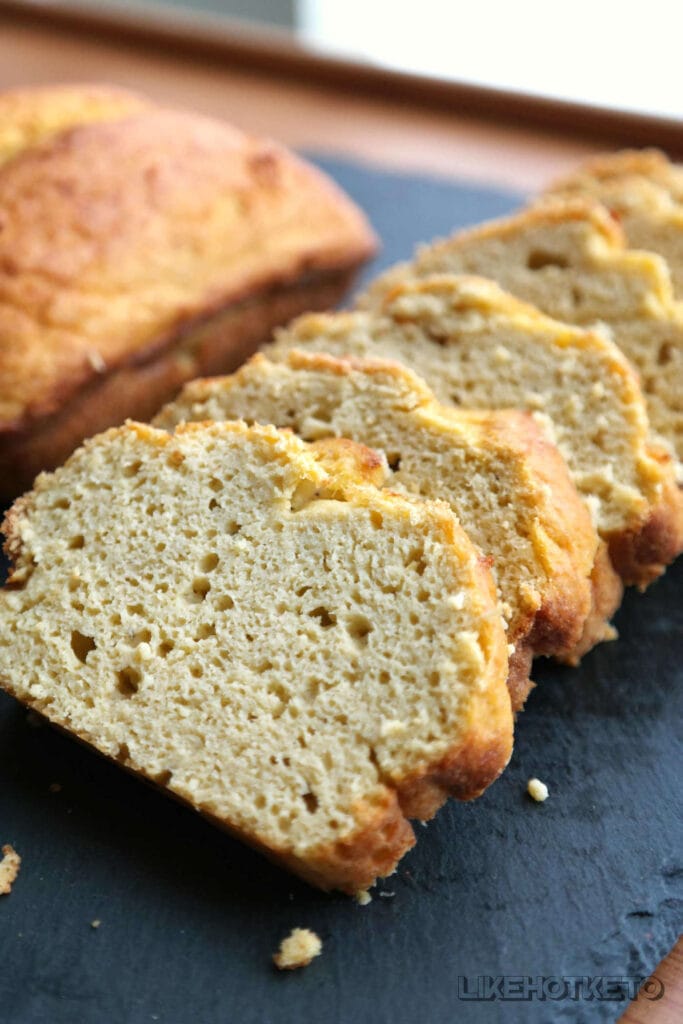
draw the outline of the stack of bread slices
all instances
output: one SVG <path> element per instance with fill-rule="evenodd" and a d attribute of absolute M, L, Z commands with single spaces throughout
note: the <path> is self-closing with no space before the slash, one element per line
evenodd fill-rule
<path fill-rule="evenodd" d="M 524 211 L 421 249 L 412 262 L 394 268 L 370 285 L 351 312 L 305 315 L 277 333 L 275 342 L 231 376 L 194 381 L 147 426 L 131 423 L 96 437 L 15 504 L 4 525 L 14 572 L 0 602 L 0 679 L 7 690 L 112 758 L 158 783 L 314 884 L 356 893 L 390 872 L 415 840 L 408 818 L 429 819 L 448 796 L 472 799 L 500 774 L 511 753 L 513 718 L 530 692 L 533 657 L 551 656 L 573 665 L 595 644 L 616 637 L 610 622 L 626 585 L 645 589 L 683 549 L 683 504 L 678 484 L 683 432 L 680 371 L 683 318 L 664 255 L 628 249 L 627 238 L 659 240 L 675 275 L 683 276 L 682 174 L 654 154 L 628 154 L 586 168 Z M 658 197 L 660 229 L 643 232 L 653 194 Z"/>

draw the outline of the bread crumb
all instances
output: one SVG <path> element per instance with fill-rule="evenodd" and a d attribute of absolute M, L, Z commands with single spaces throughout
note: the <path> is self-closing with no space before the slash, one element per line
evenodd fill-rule
<path fill-rule="evenodd" d="M 2 850 L 3 858 L 0 862 L 0 895 L 9 894 L 12 890 L 12 886 L 18 875 L 21 862 L 21 858 L 10 845 L 3 845 Z"/>
<path fill-rule="evenodd" d="M 361 906 L 365 906 L 372 902 L 372 896 L 368 890 L 359 890 L 355 895 L 355 899 L 357 903 Z"/>
<path fill-rule="evenodd" d="M 273 955 L 273 961 L 278 970 L 291 970 L 306 966 L 322 952 L 322 943 L 317 934 L 308 929 L 294 928 L 288 937 L 282 940 L 278 952 Z"/>
<path fill-rule="evenodd" d="M 91 922 L 91 928 L 95 929 L 99 928 L 101 924 L 101 920 L 97 919 L 96 919 Z"/>
<path fill-rule="evenodd" d="M 532 778 L 528 781 L 527 788 L 528 794 L 537 802 L 543 802 L 548 798 L 549 792 L 548 788 L 542 781 L 537 778 Z"/>
<path fill-rule="evenodd" d="M 61 784 L 57 782 L 54 782 L 49 785 L 48 789 L 49 793 L 54 794 L 61 792 L 62 788 Z"/>

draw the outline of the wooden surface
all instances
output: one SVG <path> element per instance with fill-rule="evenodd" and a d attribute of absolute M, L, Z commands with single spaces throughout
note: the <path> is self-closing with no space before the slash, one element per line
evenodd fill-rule
<path fill-rule="evenodd" d="M 0 8 L 0 89 L 23 84 L 69 81 L 104 80 L 143 90 L 160 100 L 221 116 L 248 130 L 277 138 L 289 145 L 319 149 L 394 168 L 416 170 L 444 177 L 467 179 L 530 193 L 586 155 L 604 147 L 572 137 L 465 117 L 456 110 L 449 113 L 385 99 L 369 98 L 351 86 L 332 89 L 256 73 L 176 53 L 148 52 L 122 42 L 74 34 L 42 25 L 23 23 Z M 651 1001 L 641 997 L 630 1006 L 622 1018 L 622 1024 L 681 1024 L 683 1020 L 683 939 L 654 973 L 664 987 L 663 999 Z"/>

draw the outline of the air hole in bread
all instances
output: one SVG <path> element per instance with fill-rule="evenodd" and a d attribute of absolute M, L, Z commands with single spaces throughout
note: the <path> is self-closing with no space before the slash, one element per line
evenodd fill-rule
<path fill-rule="evenodd" d="M 406 567 L 413 570 L 418 575 L 422 576 L 424 573 L 426 568 L 426 564 L 424 556 L 424 552 L 422 548 L 413 548 L 409 553 L 404 563 Z"/>
<path fill-rule="evenodd" d="M 220 611 L 230 610 L 230 609 L 234 608 L 234 601 L 230 595 L 221 595 L 216 599 L 215 604 L 216 609 Z"/>
<path fill-rule="evenodd" d="M 71 538 L 69 542 L 69 549 L 82 549 L 85 545 L 85 540 L 83 535 L 79 534 Z"/>
<path fill-rule="evenodd" d="M 137 694 L 141 680 L 141 673 L 135 668 L 130 666 L 121 670 L 116 673 L 116 687 L 119 693 L 126 698 L 130 698 Z"/>
<path fill-rule="evenodd" d="M 541 249 L 532 249 L 527 258 L 527 267 L 531 270 L 535 271 L 549 267 L 555 267 L 565 269 L 569 266 L 568 260 L 560 254 Z"/>
<path fill-rule="evenodd" d="M 171 781 L 174 773 L 170 770 L 163 770 L 154 777 L 154 781 L 161 786 L 168 786 Z"/>
<path fill-rule="evenodd" d="M 119 745 L 117 752 L 115 756 L 117 761 L 121 763 L 125 763 L 129 760 L 130 756 L 130 751 L 128 746 L 125 742 Z"/>
<path fill-rule="evenodd" d="M 195 634 L 194 638 L 195 642 L 207 639 L 216 635 L 215 623 L 202 623 Z"/>
<path fill-rule="evenodd" d="M 322 606 L 318 606 L 309 613 L 310 616 L 319 620 L 319 625 L 323 628 L 328 628 L 334 626 L 337 620 L 335 615 Z"/>
<path fill-rule="evenodd" d="M 218 555 L 214 553 L 211 553 L 204 556 L 200 562 L 199 567 L 203 573 L 208 573 L 214 571 L 219 563 Z"/>
<path fill-rule="evenodd" d="M 199 603 L 204 601 L 211 588 L 209 580 L 204 577 L 197 577 L 193 580 L 192 585 L 191 593 L 189 596 L 189 600 L 194 603 Z"/>
<path fill-rule="evenodd" d="M 126 477 L 133 477 L 137 475 L 142 465 L 141 460 L 136 460 L 123 468 L 123 475 Z"/>
<path fill-rule="evenodd" d="M 394 454 L 392 453 L 387 459 L 389 467 L 392 472 L 398 472 L 400 468 L 401 462 L 401 458 L 400 454 Z"/>
<path fill-rule="evenodd" d="M 152 636 L 151 631 L 147 628 L 143 628 L 135 633 L 131 639 L 131 646 L 138 646 L 142 643 L 150 643 Z"/>
<path fill-rule="evenodd" d="M 173 651 L 174 647 L 174 643 L 168 640 L 164 640 L 158 645 L 157 652 L 160 657 L 165 658 Z"/>
<path fill-rule="evenodd" d="M 139 603 L 137 604 L 127 605 L 126 610 L 129 615 L 138 615 L 143 616 L 145 613 L 144 607 Z"/>
<path fill-rule="evenodd" d="M 311 480 L 303 480 L 295 487 L 290 499 L 290 507 L 292 512 L 298 512 L 305 508 L 315 499 L 316 491 L 316 486 Z"/>
<path fill-rule="evenodd" d="M 361 645 L 365 645 L 369 634 L 373 628 L 371 623 L 365 615 L 355 614 L 347 622 L 347 630 L 350 636 L 353 640 Z"/>
<path fill-rule="evenodd" d="M 672 359 L 674 355 L 674 345 L 670 342 L 665 342 L 658 348 L 657 361 L 659 365 L 667 365 Z"/>
<path fill-rule="evenodd" d="M 311 813 L 315 813 L 319 805 L 318 799 L 314 793 L 309 791 L 301 796 L 307 810 Z"/>
<path fill-rule="evenodd" d="M 71 631 L 71 647 L 75 655 L 79 661 L 85 664 L 89 653 L 96 648 L 96 641 L 91 637 L 83 634 L 76 630 Z"/>

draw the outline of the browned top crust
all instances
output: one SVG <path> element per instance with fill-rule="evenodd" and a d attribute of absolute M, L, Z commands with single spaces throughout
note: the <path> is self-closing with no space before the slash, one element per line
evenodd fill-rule
<path fill-rule="evenodd" d="M 152 106 L 151 102 L 138 94 L 118 87 L 98 84 L 64 84 L 13 89 L 0 93 L 0 163 L 74 125 L 126 117 Z"/>
<path fill-rule="evenodd" d="M 311 272 L 351 268 L 374 252 L 375 239 L 363 215 L 345 195 L 320 172 L 273 143 L 252 138 L 226 124 L 197 115 L 147 106 L 137 98 L 111 97 L 108 108 L 102 98 L 89 107 L 108 119 L 53 130 L 70 121 L 74 98 L 58 94 L 61 113 L 21 118 L 13 149 L 6 121 L 0 134 L 0 152 L 13 153 L 0 169 L 0 430 L 19 430 L 33 419 L 51 413 L 97 374 L 164 344 L 184 324 L 271 285 L 286 283 Z M 0 105 L 25 111 L 29 100 L 17 94 L 0 97 Z M 127 102 L 136 112 L 121 116 Z"/>

